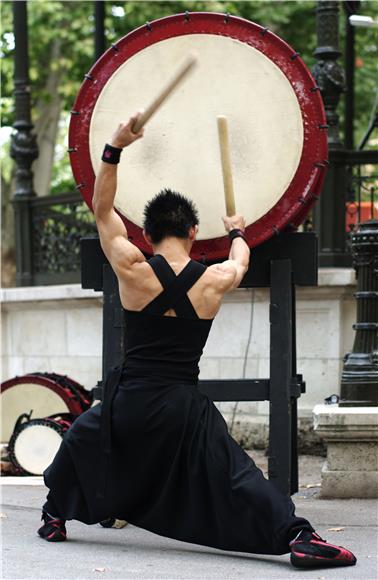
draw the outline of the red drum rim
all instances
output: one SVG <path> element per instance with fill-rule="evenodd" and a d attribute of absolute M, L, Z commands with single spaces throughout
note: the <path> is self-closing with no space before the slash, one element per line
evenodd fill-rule
<path fill-rule="evenodd" d="M 171 16 L 159 19 L 132 31 L 107 50 L 86 75 L 72 110 L 69 134 L 69 151 L 72 170 L 77 186 L 90 209 L 95 178 L 90 156 L 89 143 L 90 122 L 95 105 L 103 87 L 121 64 L 140 51 L 162 40 L 189 34 L 210 34 L 227 36 L 249 45 L 261 52 L 280 68 L 290 83 L 298 101 L 302 116 L 304 136 L 302 154 L 295 174 L 287 189 L 275 205 L 258 220 L 246 227 L 246 236 L 250 246 L 255 247 L 281 231 L 298 226 L 313 206 L 319 193 L 317 185 L 324 179 L 328 153 L 325 112 L 320 92 L 309 70 L 299 55 L 283 40 L 267 29 L 243 18 L 216 13 L 197 12 Z M 208 240 L 195 241 L 191 255 L 195 259 L 215 260 L 224 258 L 229 253 L 229 241 L 226 235 Z M 152 251 L 144 239 L 141 228 L 120 214 L 128 229 L 130 239 L 147 255 Z"/>
<path fill-rule="evenodd" d="M 321 193 L 323 186 L 325 178 L 326 172 L 324 171 L 318 175 L 318 178 L 314 185 L 312 189 L 311 195 L 304 199 L 302 203 L 302 209 L 297 212 L 292 222 L 293 229 L 295 229 L 302 224 L 312 207 L 319 197 Z"/>
<path fill-rule="evenodd" d="M 72 390 L 74 394 L 81 402 L 82 410 L 84 411 L 90 407 L 92 402 L 91 397 L 91 392 L 86 390 L 83 385 L 66 375 L 61 374 L 53 372 L 40 372 L 36 371 L 36 372 L 29 373 L 25 376 L 37 376 L 48 379 L 59 384 L 63 388 L 68 388 Z"/>
<path fill-rule="evenodd" d="M 75 399 L 60 385 L 56 382 L 50 379 L 36 375 L 31 374 L 14 377 L 0 384 L 0 393 L 2 393 L 8 389 L 17 385 L 28 383 L 35 384 L 53 391 L 61 398 L 66 405 L 69 412 L 75 415 L 79 415 L 83 412 L 80 400 Z"/>

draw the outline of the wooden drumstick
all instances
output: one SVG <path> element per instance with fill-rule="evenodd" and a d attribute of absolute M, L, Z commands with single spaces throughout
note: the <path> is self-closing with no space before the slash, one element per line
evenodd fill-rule
<path fill-rule="evenodd" d="M 192 52 L 181 65 L 175 74 L 162 90 L 159 94 L 141 115 L 139 119 L 133 124 L 133 132 L 137 134 L 140 130 L 171 94 L 190 72 L 197 63 L 197 56 Z"/>
<path fill-rule="evenodd" d="M 219 140 L 223 175 L 224 191 L 226 206 L 226 215 L 230 217 L 236 214 L 234 193 L 232 175 L 232 170 L 230 152 L 228 131 L 227 118 L 224 116 L 218 116 L 217 119 Z"/>

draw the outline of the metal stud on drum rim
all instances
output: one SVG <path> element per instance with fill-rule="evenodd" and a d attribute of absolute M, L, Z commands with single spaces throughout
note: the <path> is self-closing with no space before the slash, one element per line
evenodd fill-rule
<path fill-rule="evenodd" d="M 229 247 L 228 239 L 211 225 L 225 213 L 218 204 L 224 203 L 221 188 L 217 194 L 209 195 L 199 192 L 199 201 L 196 196 L 201 176 L 219 153 L 210 136 L 211 147 L 203 144 L 212 153 L 197 156 L 196 160 L 186 159 L 185 150 L 179 151 L 173 160 L 170 144 L 177 150 L 174 132 L 169 134 L 163 143 L 162 133 L 170 130 L 168 119 L 175 106 L 178 112 L 173 131 L 181 131 L 184 105 L 188 118 L 196 119 L 195 98 L 191 91 L 196 82 L 203 86 L 200 102 L 214 108 L 205 111 L 208 119 L 212 118 L 216 134 L 216 111 L 229 117 L 231 140 L 248 140 L 262 114 L 269 120 L 269 106 L 273 107 L 271 118 L 281 120 L 266 127 L 263 144 L 270 143 L 272 152 L 268 151 L 260 177 L 251 170 L 266 147 L 258 143 L 236 154 L 235 182 L 236 209 L 245 215 L 252 208 L 246 231 L 249 245 L 256 246 L 276 233 L 301 222 L 316 200 L 325 173 L 327 146 L 325 115 L 321 96 L 309 71 L 297 53 L 276 35 L 256 24 L 240 18 L 212 13 L 190 13 L 163 18 L 131 32 L 110 48 L 97 62 L 86 77 L 75 103 L 70 125 L 69 148 L 72 167 L 77 186 L 90 208 L 96 169 L 105 137 L 112 130 L 107 119 L 105 95 L 118 93 L 122 118 L 133 113 L 138 99 L 138 106 L 145 104 L 148 80 L 156 71 L 162 71 L 162 83 L 167 75 L 164 66 L 173 46 L 177 54 L 177 61 L 189 48 L 208 47 L 199 56 L 199 70 L 202 62 L 204 78 L 195 73 L 158 113 L 146 130 L 146 138 L 127 149 L 124 155 L 129 180 L 138 179 L 143 161 L 152 175 L 158 175 L 154 168 L 162 168 L 166 159 L 167 174 L 162 173 L 160 185 L 179 189 L 199 204 L 201 222 L 205 222 L 203 237 L 193 247 L 192 258 L 213 260 L 226 257 Z M 146 253 L 152 251 L 143 238 L 141 206 L 159 190 L 158 180 L 152 184 L 147 196 L 140 186 L 129 188 L 124 205 L 121 190 L 117 192 L 115 205 L 126 224 L 132 241 Z M 210 60 L 217 52 L 214 44 L 226 46 L 223 58 L 226 67 L 218 71 L 225 88 L 233 69 L 244 59 L 250 69 L 251 63 L 258 63 L 253 77 L 241 92 L 238 84 L 226 104 L 216 92 L 214 76 L 206 94 L 205 83 Z M 262 206 L 256 210 L 257 220 L 253 217 L 260 190 L 264 187 L 264 174 L 268 182 L 275 165 L 284 162 L 285 151 L 296 138 L 299 144 L 292 148 L 287 175 L 277 175 L 283 189 L 275 191 L 272 198 L 262 198 Z M 131 98 L 130 91 L 122 91 L 122 75 L 136 74 L 140 71 L 139 94 Z M 195 176 L 196 186 L 181 187 L 185 180 L 174 174 L 180 160 L 188 165 L 185 175 Z M 276 84 L 264 100 L 264 75 L 268 70 Z M 232 118 L 232 114 L 247 96 L 252 104 Z M 221 183 L 221 169 L 219 161 L 214 171 L 214 183 Z M 260 108 L 255 120 L 251 122 L 251 112 L 258 101 Z M 121 119 L 112 109 L 112 101 L 108 112 L 114 117 L 115 127 Z M 191 136 L 184 133 L 180 139 L 193 147 Z M 281 113 L 276 104 L 281 102 L 280 93 L 287 100 Z M 238 184 L 238 174 L 246 175 L 245 185 Z M 292 120 L 285 118 L 285 109 L 293 111 Z M 121 182 L 125 173 L 121 161 L 119 172 Z M 215 105 L 209 105 L 213 88 Z M 234 67 L 226 59 L 234 58 L 237 54 Z M 206 197 L 206 211 L 200 208 Z M 152 92 L 160 88 L 154 81 Z M 147 177 L 143 173 L 140 178 L 146 183 Z M 154 158 L 161 153 L 159 164 Z M 169 71 L 174 66 L 170 60 Z M 256 151 L 254 159 L 250 151 Z M 152 141 L 156 146 L 151 150 Z M 142 85 L 144 98 L 140 92 Z"/>

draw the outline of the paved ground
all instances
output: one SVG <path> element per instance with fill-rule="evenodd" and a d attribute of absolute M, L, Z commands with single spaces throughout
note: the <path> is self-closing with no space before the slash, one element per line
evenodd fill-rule
<path fill-rule="evenodd" d="M 99 579 L 187 580 L 196 579 L 239 580 L 255 578 L 259 580 L 270 579 L 282 580 L 291 578 L 304 579 L 374 580 L 378 579 L 377 566 L 377 524 L 378 502 L 371 500 L 319 500 L 319 487 L 321 458 L 301 457 L 301 490 L 294 498 L 298 514 L 307 517 L 321 534 L 330 541 L 350 547 L 358 557 L 357 566 L 350 568 L 297 571 L 290 566 L 288 556 L 273 557 L 228 553 L 163 538 L 130 525 L 122 529 L 105 529 L 98 525 L 87 526 L 78 522 L 67 522 L 69 541 L 59 544 L 49 544 L 35 535 L 40 523 L 40 507 L 44 500 L 46 492 L 40 478 L 2 478 L 2 516 L 3 568 L 1 578 L 6 579 Z M 253 455 L 263 469 L 266 464 L 264 454 L 254 452 Z M 343 528 L 339 531 L 330 531 L 329 528 Z"/>

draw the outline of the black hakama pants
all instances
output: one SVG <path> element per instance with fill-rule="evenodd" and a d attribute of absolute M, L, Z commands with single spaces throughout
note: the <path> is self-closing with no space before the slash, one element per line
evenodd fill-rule
<path fill-rule="evenodd" d="M 293 500 L 280 492 L 263 476 L 262 472 L 229 434 L 224 419 L 212 401 L 199 392 L 195 384 L 174 384 L 166 385 L 139 380 L 119 381 L 116 375 L 111 400 L 94 406 L 79 416 L 65 434 L 60 447 L 52 463 L 44 472 L 45 485 L 50 489 L 45 506 L 46 510 L 67 520 L 75 519 L 90 525 L 111 517 L 125 520 L 139 527 L 170 538 L 222 549 L 260 554 L 283 554 L 289 552 L 289 542 L 302 528 L 313 529 L 307 520 L 295 516 Z"/>

